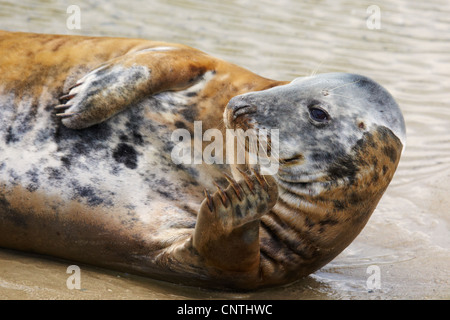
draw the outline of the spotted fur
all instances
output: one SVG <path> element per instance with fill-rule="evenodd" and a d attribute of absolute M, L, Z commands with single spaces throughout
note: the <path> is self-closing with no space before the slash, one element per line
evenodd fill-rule
<path fill-rule="evenodd" d="M 35 252 L 173 281 L 221 287 L 252 288 L 287 283 L 313 272 L 331 260 L 353 240 L 364 226 L 393 176 L 404 145 L 404 125 L 402 116 L 393 98 L 375 82 L 362 76 L 343 74 L 329 74 L 283 82 L 263 78 L 244 69 L 187 46 L 136 39 L 103 38 L 0 32 L 0 174 L 0 246 Z M 272 177 L 262 177 L 248 165 L 176 165 L 170 157 L 174 145 L 170 135 L 177 127 L 193 132 L 194 121 L 202 121 L 202 130 L 248 127 L 280 129 L 280 170 Z M 315 105 L 325 108 L 332 118 L 326 123 L 314 123 L 307 110 Z"/>

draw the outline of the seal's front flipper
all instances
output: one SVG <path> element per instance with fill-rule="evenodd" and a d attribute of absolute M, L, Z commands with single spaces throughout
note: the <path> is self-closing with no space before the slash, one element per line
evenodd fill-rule
<path fill-rule="evenodd" d="M 57 116 L 61 118 L 64 125 L 74 129 L 82 129 L 104 121 L 119 112 L 135 104 L 147 96 L 166 91 L 172 91 L 181 90 L 193 85 L 205 72 L 214 70 L 216 64 L 215 60 L 200 51 L 187 47 L 182 46 L 170 48 L 150 48 L 126 54 L 109 61 L 86 75 L 71 87 L 68 94 L 60 97 L 62 104 L 55 107 Z"/>
<path fill-rule="evenodd" d="M 101 122 L 121 111 L 131 104 L 136 102 L 145 95 L 146 84 L 150 77 L 150 70 L 145 66 L 141 65 L 137 65 L 126 67 L 120 64 L 106 64 L 88 73 L 88 74 L 78 81 L 70 90 L 68 94 L 59 98 L 63 104 L 56 106 L 57 116 L 61 118 L 64 125 L 73 129 L 80 129 L 88 127 Z"/>
<path fill-rule="evenodd" d="M 259 231 L 261 216 L 268 212 L 275 204 L 278 197 L 277 186 L 273 178 L 269 176 L 262 176 L 255 172 L 250 176 L 242 172 L 244 180 L 237 182 L 232 178 L 227 176 L 230 184 L 225 190 L 217 186 L 218 190 L 211 196 L 205 191 L 206 197 L 201 206 L 197 220 L 193 240 L 193 246 L 206 262 L 215 268 L 227 271 L 243 273 L 257 273 L 259 269 L 260 256 Z"/>

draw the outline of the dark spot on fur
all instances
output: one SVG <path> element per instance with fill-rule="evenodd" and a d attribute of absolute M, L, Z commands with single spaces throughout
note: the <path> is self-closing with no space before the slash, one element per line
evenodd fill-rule
<path fill-rule="evenodd" d="M 392 163 L 395 163 L 397 160 L 397 153 L 396 149 L 392 146 L 386 146 L 382 148 L 382 152 L 389 158 Z"/>
<path fill-rule="evenodd" d="M 305 216 L 305 225 L 309 228 L 315 227 L 314 226 L 315 224 L 309 217 Z"/>
<path fill-rule="evenodd" d="M 48 141 L 53 137 L 55 128 L 45 128 L 40 130 L 39 130 L 36 136 L 36 140 L 35 141 L 41 144 L 42 144 Z"/>
<path fill-rule="evenodd" d="M 363 138 L 361 139 L 360 139 L 356 142 L 355 146 L 356 147 L 354 148 L 359 150 L 363 148 L 364 147 L 365 139 Z"/>
<path fill-rule="evenodd" d="M 172 195 L 172 194 L 164 190 L 162 190 L 159 188 L 155 190 L 162 196 L 170 200 L 175 200 L 175 199 Z"/>
<path fill-rule="evenodd" d="M 388 170 L 388 167 L 385 165 L 383 165 L 382 170 L 384 176 L 386 174 Z"/>
<path fill-rule="evenodd" d="M 186 96 L 189 97 L 193 97 L 197 96 L 198 93 L 196 92 L 190 92 L 186 93 Z"/>
<path fill-rule="evenodd" d="M 27 222 L 24 215 L 20 214 L 17 213 L 15 209 L 11 208 L 10 204 L 9 203 L 4 197 L 1 193 L 0 196 L 0 210 L 2 213 L 2 217 L 1 215 L 2 220 L 8 220 L 12 222 L 15 225 L 23 228 L 28 226 Z"/>
<path fill-rule="evenodd" d="M 137 167 L 137 153 L 135 149 L 130 145 L 125 143 L 120 143 L 116 148 L 113 153 L 113 158 L 114 158 L 116 162 L 124 164 L 127 168 L 132 169 L 136 169 Z"/>
<path fill-rule="evenodd" d="M 333 201 L 335 209 L 338 210 L 343 210 L 347 207 L 345 203 L 345 202 L 339 200 L 335 200 Z"/>
<path fill-rule="evenodd" d="M 20 177 L 14 169 L 10 169 L 8 172 L 9 178 L 10 176 L 10 181 L 12 185 L 17 185 L 20 181 Z"/>
<path fill-rule="evenodd" d="M 90 206 L 97 206 L 103 203 L 105 199 L 103 199 L 97 195 L 94 188 L 90 186 L 83 186 L 79 185 L 79 183 L 75 181 L 72 182 L 75 198 L 78 197 L 84 198 Z"/>
<path fill-rule="evenodd" d="M 173 166 L 175 167 L 173 168 L 177 168 L 175 169 L 185 171 L 194 179 L 190 179 L 189 182 L 190 184 L 194 185 L 198 185 L 198 182 L 196 181 L 199 175 L 199 174 L 198 170 L 194 168 L 189 166 L 189 167 L 182 164 L 178 164 Z M 227 180 L 223 179 L 222 182 Z M 220 184 L 222 183 L 217 182 Z"/>
<path fill-rule="evenodd" d="M 352 157 L 348 155 L 344 155 L 339 157 L 334 163 L 332 163 L 328 170 L 328 174 L 331 178 L 333 180 L 344 178 L 348 178 L 351 184 L 353 183 L 356 175 L 359 169 L 355 161 Z"/>
<path fill-rule="evenodd" d="M 361 195 L 355 192 L 351 192 L 348 197 L 348 200 L 349 204 L 354 205 L 356 205 L 360 203 L 363 199 Z"/>
<path fill-rule="evenodd" d="M 54 133 L 54 139 L 58 147 L 58 151 L 66 154 L 66 158 L 68 154 L 76 156 L 100 152 L 98 151 L 107 149 L 112 132 L 111 125 L 107 122 L 106 122 L 81 130 L 74 130 L 67 128 L 60 123 Z"/>
<path fill-rule="evenodd" d="M 130 121 L 127 121 L 125 125 L 128 130 L 128 132 L 132 132 L 140 130 L 139 129 L 141 120 L 140 122 L 138 118 L 133 114 L 130 114 Z M 151 121 L 150 123 L 146 124 L 151 130 L 152 131 L 154 131 Z"/>
<path fill-rule="evenodd" d="M 37 171 L 35 170 L 30 170 L 25 173 L 28 178 L 29 178 L 31 182 L 26 188 L 28 191 L 32 192 L 36 191 L 39 187 L 39 176 Z"/>
<path fill-rule="evenodd" d="M 119 137 L 121 142 L 128 142 L 128 138 L 127 135 L 123 134 Z"/>
<path fill-rule="evenodd" d="M 366 132 L 365 134 L 364 132 L 363 138 L 358 141 L 356 146 L 355 146 L 357 150 L 361 151 L 363 148 L 370 147 L 376 149 L 377 147 L 377 143 L 375 142 L 373 134 Z"/>
<path fill-rule="evenodd" d="M 138 132 L 134 131 L 133 134 L 133 142 L 138 145 L 143 145 L 144 141 L 143 136 Z"/>
<path fill-rule="evenodd" d="M 200 81 L 204 74 L 207 70 L 205 67 L 199 66 L 194 64 L 190 64 L 192 65 L 189 65 L 190 73 L 195 75 L 190 80 L 189 78 L 189 83 L 193 83 L 199 81 Z"/>
<path fill-rule="evenodd" d="M 115 165 L 111 164 L 111 168 L 109 172 L 113 175 L 116 176 L 118 176 L 122 170 L 122 169 L 119 165 Z"/>
<path fill-rule="evenodd" d="M 38 185 L 33 183 L 29 183 L 31 184 L 28 184 L 26 188 L 29 192 L 33 192 L 37 190 L 38 189 Z"/>
<path fill-rule="evenodd" d="M 5 141 L 7 144 L 14 143 L 20 141 L 24 134 L 30 131 L 33 127 L 36 120 L 36 116 L 38 108 L 38 104 L 32 104 L 30 108 L 29 112 L 17 113 L 15 121 L 14 119 L 13 124 L 8 127 L 7 132 L 5 137 Z"/>
<path fill-rule="evenodd" d="M 88 153 L 90 148 L 89 144 L 84 141 L 79 141 L 75 143 L 74 142 L 72 149 L 74 153 L 75 154 L 80 155 L 84 155 Z"/>
<path fill-rule="evenodd" d="M 172 141 L 168 141 L 161 147 L 163 147 L 163 151 L 167 154 L 170 154 L 172 151 L 175 145 L 176 144 Z"/>
<path fill-rule="evenodd" d="M 69 157 L 62 156 L 64 157 L 60 157 L 62 158 L 60 159 L 62 163 L 65 168 L 70 168 L 71 164 L 71 161 Z"/>
<path fill-rule="evenodd" d="M 190 105 L 191 106 L 188 106 L 184 109 L 180 111 L 180 114 L 189 122 L 194 122 L 197 118 L 198 116 L 195 105 L 194 106 Z"/>
<path fill-rule="evenodd" d="M 19 141 L 19 138 L 14 134 L 12 126 L 9 126 L 7 130 L 7 132 L 5 136 L 5 140 L 6 144 L 14 143 Z"/>
<path fill-rule="evenodd" d="M 50 167 L 45 169 L 48 175 L 50 180 L 61 180 L 63 179 L 63 175 L 62 171 L 58 168 L 52 168 Z"/>
<path fill-rule="evenodd" d="M 334 225 L 338 224 L 338 221 L 333 219 L 326 219 L 321 221 L 318 223 L 322 226 L 329 225 Z"/>
<path fill-rule="evenodd" d="M 176 200 L 179 193 L 179 192 L 176 187 L 175 189 L 173 184 L 164 178 L 160 178 L 155 175 L 156 174 L 152 174 L 145 178 L 145 180 L 152 188 L 154 190 L 160 194 L 162 196 L 170 200 Z"/>
<path fill-rule="evenodd" d="M 320 227 L 319 229 L 319 233 L 323 233 L 325 230 L 327 226 L 332 226 L 338 224 L 338 221 L 333 219 L 326 219 L 319 222 Z"/>
<path fill-rule="evenodd" d="M 186 129 L 186 126 L 184 122 L 180 121 L 177 121 L 176 120 L 175 125 L 177 128 L 181 128 Z"/>
<path fill-rule="evenodd" d="M 377 182 L 379 178 L 379 174 L 377 170 L 374 170 L 374 173 L 372 177 L 372 182 L 375 183 Z"/>
<path fill-rule="evenodd" d="M 319 152 L 315 152 L 311 155 L 311 159 L 315 162 L 328 162 L 332 161 L 333 157 L 333 154 L 330 152 L 325 151 L 321 151 Z M 301 159 L 300 157 L 296 157 L 296 159 Z"/>
<path fill-rule="evenodd" d="M 130 138 L 129 135 L 125 134 L 121 134 L 119 138 L 121 142 L 125 142 L 124 143 L 132 141 L 131 142 L 137 145 L 143 145 L 144 141 L 144 140 L 141 134 L 135 130 L 130 130 L 132 131 L 131 136 Z"/>
<path fill-rule="evenodd" d="M 372 158 L 372 162 L 375 168 L 376 166 L 377 168 L 378 163 L 378 159 L 374 156 Z"/>
<path fill-rule="evenodd" d="M 235 208 L 235 212 L 237 216 L 238 217 L 242 217 L 243 215 L 242 213 L 239 205 L 236 205 Z"/>
<path fill-rule="evenodd" d="M 389 140 L 390 133 L 391 131 L 387 128 L 383 126 L 377 129 L 378 134 L 379 132 L 379 137 L 382 142 L 387 143 Z"/>

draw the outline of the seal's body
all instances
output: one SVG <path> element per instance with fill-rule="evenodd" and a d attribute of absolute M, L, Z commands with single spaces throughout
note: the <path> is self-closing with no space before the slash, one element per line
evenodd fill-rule
<path fill-rule="evenodd" d="M 404 122 L 398 106 L 385 90 L 368 78 L 347 74 L 329 74 L 283 82 L 263 78 L 244 69 L 185 46 L 136 39 L 102 38 L 0 32 L 0 116 L 0 246 L 45 254 L 171 281 L 220 287 L 253 288 L 287 283 L 313 272 L 331 260 L 349 244 L 363 228 L 395 172 L 404 143 Z M 279 129 L 279 171 L 272 176 L 262 176 L 249 165 L 191 164 L 175 163 L 170 155 L 174 146 L 171 136 L 175 129 L 186 129 L 193 134 L 195 121 L 201 121 L 202 129 L 251 128 Z M 206 190 L 218 190 L 211 194 Z"/>

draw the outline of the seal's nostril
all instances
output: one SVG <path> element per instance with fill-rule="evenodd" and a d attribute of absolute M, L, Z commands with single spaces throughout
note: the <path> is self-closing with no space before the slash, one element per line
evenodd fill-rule
<path fill-rule="evenodd" d="M 238 117 L 243 115 L 246 114 L 256 113 L 257 109 L 257 107 L 253 105 L 244 104 L 246 105 L 242 105 L 234 107 L 233 112 L 233 120 L 236 120 Z"/>
<path fill-rule="evenodd" d="M 236 111 L 250 107 L 251 106 L 247 104 L 243 104 L 241 105 L 237 105 L 233 107 L 234 111 Z"/>

